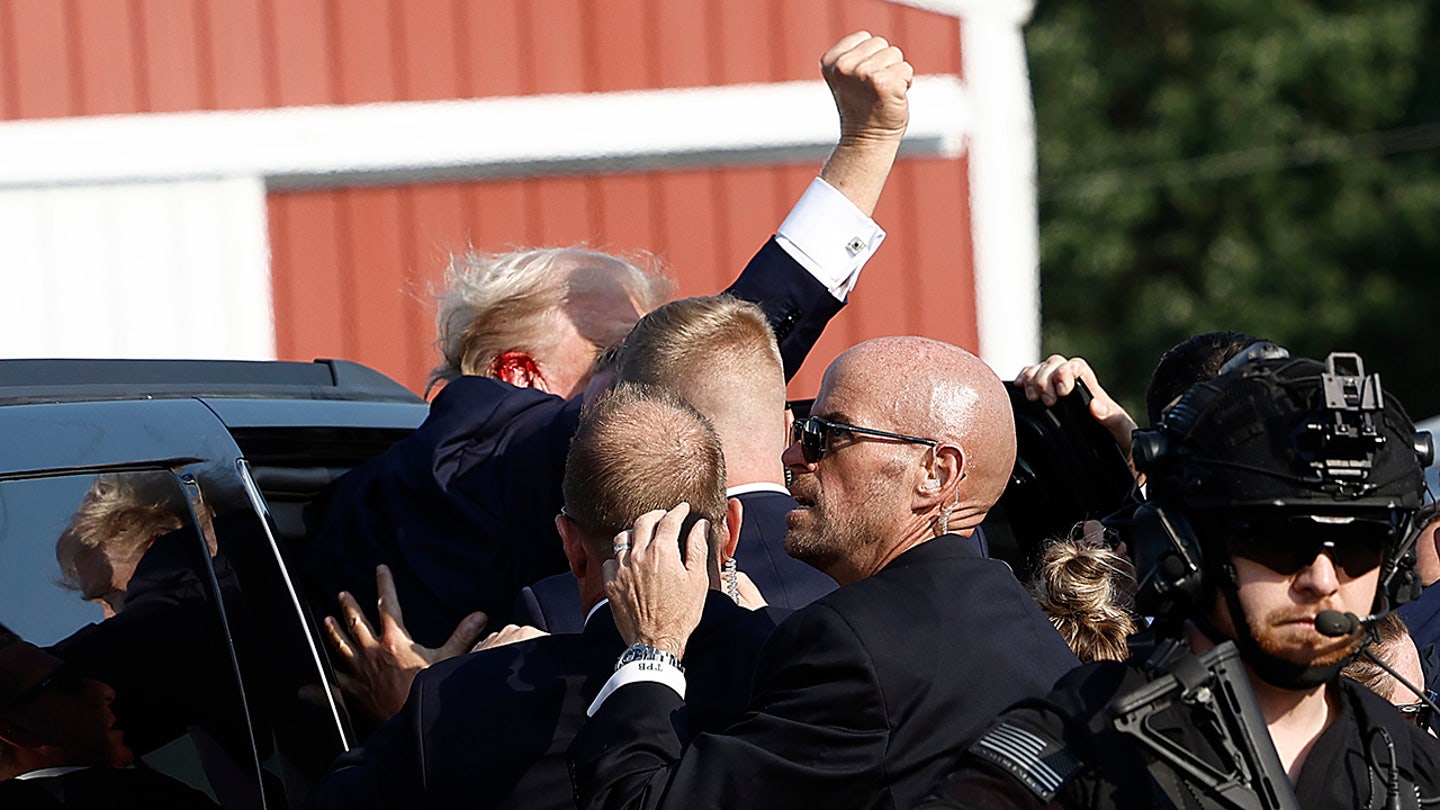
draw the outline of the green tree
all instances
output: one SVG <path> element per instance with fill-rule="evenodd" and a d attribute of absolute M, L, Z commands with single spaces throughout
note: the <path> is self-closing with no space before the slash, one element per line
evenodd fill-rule
<path fill-rule="evenodd" d="M 1115 394 L 1139 416 L 1150 371 L 1162 351 L 1192 333 L 1230 328 L 1270 338 L 1300 354 L 1322 356 L 1330 350 L 1358 350 L 1417 419 L 1440 411 L 1440 77 L 1438 3 L 1391 0 L 1175 0 L 1063 2 L 1040 0 L 1027 35 L 1038 128 L 1042 288 L 1045 350 L 1089 358 Z"/>

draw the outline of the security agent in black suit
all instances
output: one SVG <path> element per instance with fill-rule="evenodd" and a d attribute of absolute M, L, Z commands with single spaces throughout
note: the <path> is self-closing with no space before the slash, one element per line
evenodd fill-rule
<path fill-rule="evenodd" d="M 1136 607 L 1155 618 L 1160 645 L 1137 649 L 1130 661 L 1089 664 L 1062 679 L 1050 695 L 1006 710 L 972 746 L 926 807 L 1099 807 L 1414 808 L 1440 804 L 1440 743 L 1407 721 L 1383 699 L 1339 674 L 1359 649 L 1367 626 L 1387 610 L 1403 579 L 1411 516 L 1419 505 L 1430 445 L 1355 355 L 1332 355 L 1326 363 L 1290 357 L 1276 345 L 1261 342 L 1233 358 L 1214 379 L 1199 382 L 1167 409 L 1156 427 L 1135 433 L 1135 463 L 1148 479 L 1148 498 L 1129 521 L 1117 522 L 1141 572 Z M 1228 657 L 1237 661 L 1229 686 L 1223 677 Z"/>
<path fill-rule="evenodd" d="M 126 810 L 130 808 L 171 807 L 181 810 L 212 810 L 217 806 L 205 795 L 162 774 L 131 767 L 136 760 L 111 709 L 116 693 L 107 683 L 80 674 L 48 652 L 25 641 L 0 624 L 0 807 L 16 810 L 105 807 Z"/>
<path fill-rule="evenodd" d="M 744 718 L 721 734 L 702 734 L 687 746 L 672 728 L 672 713 L 682 715 L 699 688 L 686 689 L 675 656 L 687 655 L 706 584 L 703 572 L 684 565 L 685 591 L 673 587 L 681 565 L 673 543 L 684 510 L 636 523 L 630 550 L 620 555 L 610 590 L 617 626 L 632 645 L 619 667 L 569 752 L 581 808 L 784 807 L 870 808 L 911 807 L 958 758 L 965 742 L 1008 703 L 1042 693 L 1077 661 L 1004 564 L 980 557 L 970 535 L 1002 492 L 1015 456 L 1013 418 L 1004 386 L 981 360 L 956 347 L 922 338 L 887 338 L 859 344 L 842 355 L 827 370 L 811 417 L 795 423 L 795 441 L 784 453 L 799 508 L 790 514 L 786 550 L 831 575 L 842 587 L 784 621 L 761 652 L 754 692 Z"/>
<path fill-rule="evenodd" d="M 835 588 L 834 579 L 785 553 L 786 514 L 798 506 L 783 485 L 785 479 L 780 457 L 786 444 L 785 379 L 774 335 L 759 307 L 725 295 L 674 300 L 644 316 L 629 333 L 615 365 L 618 380 L 660 386 L 675 393 L 705 415 L 715 427 L 725 449 L 728 494 L 735 497 L 744 510 L 744 525 L 735 557 L 739 570 L 749 576 L 770 605 L 788 609 L 800 608 Z M 573 632 L 583 619 L 573 581 L 558 584 L 552 577 L 522 595 L 520 605 L 529 616 L 563 623 L 547 623 L 551 632 Z"/>
<path fill-rule="evenodd" d="M 722 561 L 732 554 L 739 534 L 738 513 L 728 508 L 723 488 L 724 463 L 718 439 L 703 418 L 685 403 L 660 390 L 624 385 L 597 399 L 584 416 L 569 453 L 564 487 L 565 508 L 555 522 L 589 616 L 582 634 L 536 638 L 455 658 L 422 672 L 400 714 L 361 747 L 339 758 L 331 775 L 312 794 L 311 806 L 322 808 L 449 806 L 542 808 L 574 806 L 563 752 L 584 720 L 584 710 L 610 675 L 625 646 L 614 626 L 604 595 L 602 565 L 612 558 L 616 534 L 654 506 L 682 501 L 695 504 L 694 516 L 705 539 L 697 562 L 711 586 L 688 665 L 697 694 L 696 710 L 689 716 L 690 732 L 721 729 L 738 718 L 745 704 L 756 655 L 775 625 L 763 610 L 751 612 L 722 593 Z"/>
<path fill-rule="evenodd" d="M 821 572 L 785 554 L 783 544 L 787 514 L 799 505 L 784 487 L 762 483 L 730 488 L 726 493 L 741 503 L 744 517 L 736 559 L 741 573 L 745 573 L 763 596 L 773 615 L 782 615 L 806 605 L 836 588 L 836 583 Z M 513 623 L 532 626 L 550 633 L 578 633 L 583 629 L 585 612 L 573 576 L 562 574 L 545 578 L 521 590 L 514 609 Z"/>
<path fill-rule="evenodd" d="M 566 278 L 563 303 L 523 319 L 512 310 L 466 304 L 441 311 L 445 387 L 432 403 L 430 416 L 415 434 L 349 474 L 337 485 L 303 562 L 311 601 L 327 610 L 340 590 L 350 590 L 368 613 L 376 602 L 374 570 L 382 562 L 391 567 L 417 643 L 436 648 L 474 611 L 485 611 L 494 625 L 507 621 L 520 587 L 564 571 L 565 561 L 550 521 L 557 508 L 565 448 L 575 428 L 592 361 L 600 349 L 618 343 L 642 312 L 662 302 L 652 284 L 600 254 L 586 253 L 573 273 L 558 266 L 550 278 Z M 824 71 L 840 115 L 841 139 L 814 184 L 727 292 L 762 305 L 778 337 L 788 377 L 795 372 L 831 317 L 839 310 L 884 234 L 871 218 L 908 122 L 908 74 L 874 83 L 860 58 L 828 62 Z M 854 35 L 846 41 L 883 45 L 883 39 Z"/>

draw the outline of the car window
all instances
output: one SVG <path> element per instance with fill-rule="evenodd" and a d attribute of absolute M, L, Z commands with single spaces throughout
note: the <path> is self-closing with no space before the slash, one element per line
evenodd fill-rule
<path fill-rule="evenodd" d="M 0 479 L 0 623 L 36 648 L 35 654 L 6 657 L 0 638 L 0 787 L 0 807 L 7 806 L 8 777 L 40 766 L 84 769 L 63 779 L 127 777 L 143 772 L 143 789 L 156 807 L 296 808 L 343 747 L 348 727 L 312 623 L 295 595 L 257 490 L 248 487 L 245 464 L 201 463 L 169 469 Z M 11 692 L 20 696 L 19 718 L 63 739 L 65 729 L 86 731 L 64 745 L 47 744 L 54 761 L 42 761 L 14 745 L 39 742 L 50 737 L 6 738 Z M 64 690 L 47 684 L 48 668 L 62 665 L 66 676 L 56 681 Z M 148 767 L 139 771 L 115 767 L 132 759 Z"/>
<path fill-rule="evenodd" d="M 261 806 L 254 741 L 216 593 L 217 581 L 239 589 L 207 528 L 196 525 L 185 490 L 169 470 L 29 478 L 0 482 L 0 622 L 29 644 L 2 647 L 11 655 L 0 654 L 0 779 L 24 770 L 43 775 L 19 781 L 42 786 L 97 779 L 107 793 L 138 791 L 156 806 Z M 150 767 L 139 770 L 122 768 L 133 760 Z"/>

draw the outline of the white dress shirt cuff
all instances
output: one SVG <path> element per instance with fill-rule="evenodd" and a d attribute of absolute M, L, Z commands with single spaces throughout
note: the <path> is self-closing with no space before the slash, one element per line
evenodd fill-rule
<path fill-rule="evenodd" d="M 587 717 L 593 716 L 607 698 L 618 689 L 627 684 L 641 682 L 650 682 L 663 684 L 674 690 L 683 701 L 686 693 L 686 681 L 683 672 L 670 664 L 659 661 L 632 661 L 619 669 L 609 678 L 587 710 Z"/>
<path fill-rule="evenodd" d="M 839 191 L 818 176 L 812 182 L 781 225 L 775 240 L 784 250 L 828 289 L 834 297 L 843 302 L 856 284 L 860 271 L 885 239 L 885 232 Z"/>

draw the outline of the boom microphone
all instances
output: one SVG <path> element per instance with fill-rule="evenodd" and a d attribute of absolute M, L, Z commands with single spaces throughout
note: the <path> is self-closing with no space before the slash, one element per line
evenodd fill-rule
<path fill-rule="evenodd" d="M 1314 621 L 1315 630 L 1326 637 L 1342 637 L 1354 634 L 1364 625 L 1384 617 L 1390 613 L 1388 605 L 1385 610 L 1359 618 L 1354 613 L 1325 610 L 1319 612 Z"/>

